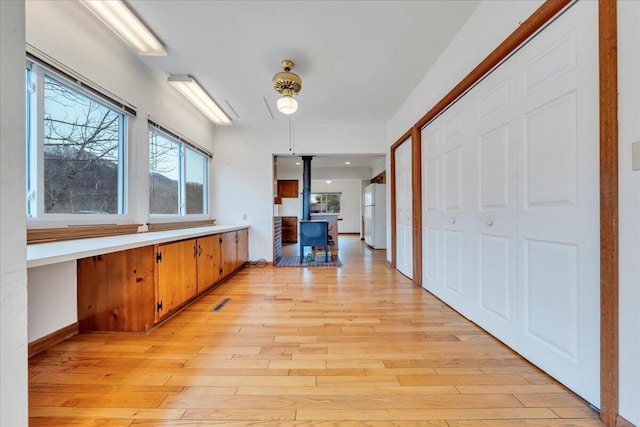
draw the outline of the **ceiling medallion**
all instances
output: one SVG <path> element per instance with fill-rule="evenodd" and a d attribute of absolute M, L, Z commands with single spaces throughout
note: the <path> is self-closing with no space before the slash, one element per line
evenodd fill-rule
<path fill-rule="evenodd" d="M 294 65 L 293 61 L 285 59 L 281 63 L 281 67 L 285 70 L 276 74 L 272 78 L 273 88 L 283 96 L 277 101 L 277 107 L 279 111 L 285 114 L 292 114 L 296 112 L 298 102 L 292 97 L 298 94 L 301 89 L 301 80 L 299 76 L 291 71 Z"/>

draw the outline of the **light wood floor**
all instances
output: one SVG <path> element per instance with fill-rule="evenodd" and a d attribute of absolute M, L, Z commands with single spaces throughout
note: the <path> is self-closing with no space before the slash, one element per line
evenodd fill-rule
<path fill-rule="evenodd" d="M 340 237 L 342 267 L 290 268 L 246 268 L 162 326 L 147 335 L 89 334 L 77 336 L 30 360 L 30 426 L 219 426 L 304 426 L 308 425 L 486 427 L 523 426 L 573 427 L 602 425 L 586 403 L 474 325 L 385 264 L 385 252 L 369 250 L 356 236 Z M 232 299 L 221 312 L 209 311 L 224 298 Z"/>

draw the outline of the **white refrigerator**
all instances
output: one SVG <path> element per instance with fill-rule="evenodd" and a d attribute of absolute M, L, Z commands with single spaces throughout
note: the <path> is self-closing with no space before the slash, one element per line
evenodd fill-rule
<path fill-rule="evenodd" d="M 365 187 L 364 198 L 364 231 L 365 243 L 375 249 L 386 249 L 386 184 L 371 184 Z"/>

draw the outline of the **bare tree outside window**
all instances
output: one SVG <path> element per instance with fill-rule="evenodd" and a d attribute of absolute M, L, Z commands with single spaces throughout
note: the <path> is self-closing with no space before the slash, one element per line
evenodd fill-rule
<path fill-rule="evenodd" d="M 179 196 L 180 156 L 181 145 L 175 142 L 161 134 L 155 129 L 151 128 L 149 131 L 149 140 L 150 154 L 149 158 L 150 200 L 150 213 L 155 214 L 179 214 Z"/>
<path fill-rule="evenodd" d="M 123 115 L 72 89 L 55 79 L 45 76 L 44 81 L 44 212 L 58 214 L 120 214 L 119 194 L 122 187 L 119 160 L 123 142 L 124 124 Z"/>
<path fill-rule="evenodd" d="M 206 157 L 190 149 L 186 149 L 186 214 L 200 214 L 204 213 L 204 193 L 206 174 Z"/>

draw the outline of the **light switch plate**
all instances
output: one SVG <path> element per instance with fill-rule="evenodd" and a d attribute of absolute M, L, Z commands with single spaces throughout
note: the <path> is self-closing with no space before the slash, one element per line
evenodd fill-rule
<path fill-rule="evenodd" d="M 639 141 L 632 143 L 632 170 L 636 171 L 640 171 L 640 141 Z"/>

